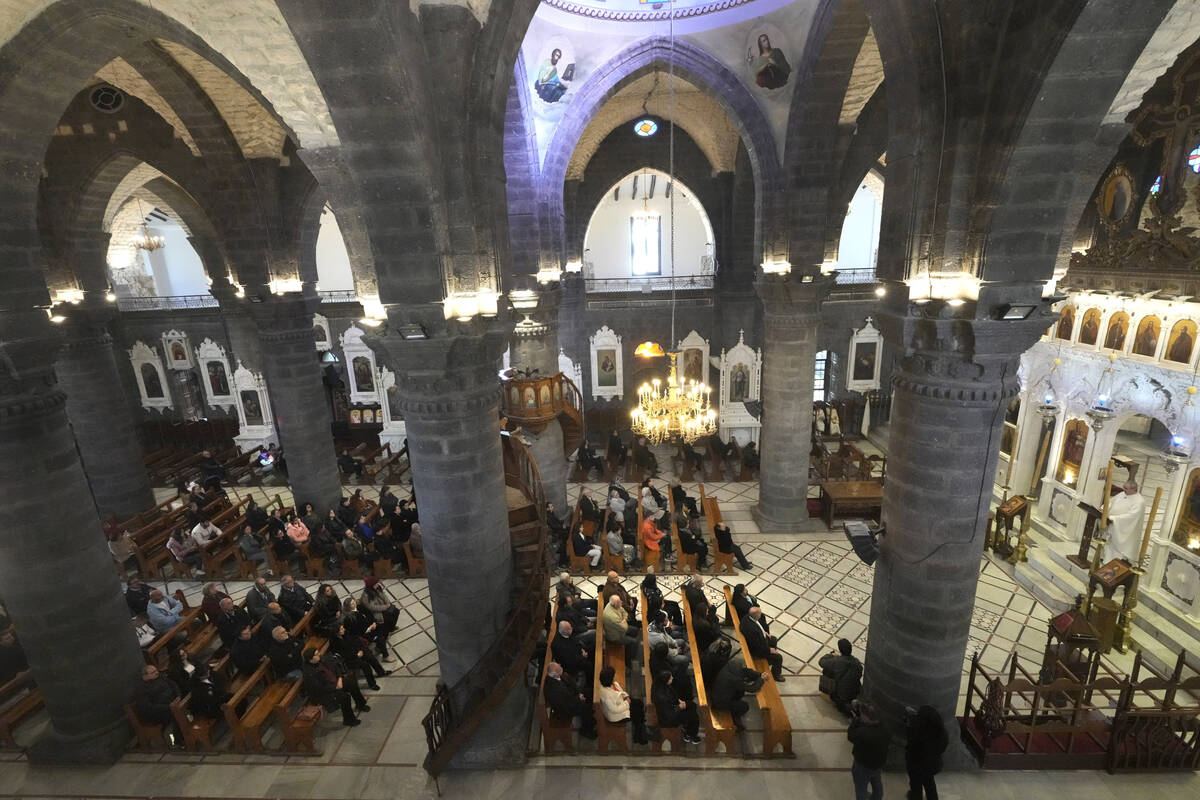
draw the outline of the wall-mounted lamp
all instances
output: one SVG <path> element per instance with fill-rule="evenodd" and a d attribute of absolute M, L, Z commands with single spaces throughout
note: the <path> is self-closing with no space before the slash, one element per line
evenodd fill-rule
<path fill-rule="evenodd" d="M 468 321 L 476 316 L 493 317 L 498 314 L 498 302 L 499 294 L 494 292 L 454 292 L 444 300 L 444 314 L 446 319 L 455 319 L 459 321 Z"/>
<path fill-rule="evenodd" d="M 791 266 L 790 262 L 780 259 L 775 260 L 764 260 L 761 265 L 764 274 L 779 275 L 786 275 L 791 273 Z"/>
<path fill-rule="evenodd" d="M 536 279 L 539 284 L 545 284 L 559 282 L 564 271 L 556 268 L 541 268 L 536 275 Z"/>
<path fill-rule="evenodd" d="M 564 271 L 568 273 L 578 273 L 582 272 L 583 266 L 582 260 L 578 259 L 567 260 L 564 266 Z"/>
<path fill-rule="evenodd" d="M 321 364 L 332 364 L 339 363 L 340 359 L 332 350 L 328 350 L 321 353 L 320 360 Z"/>
<path fill-rule="evenodd" d="M 881 298 L 887 295 L 887 289 L 883 286 L 879 286 L 874 290 L 875 296 Z"/>
<path fill-rule="evenodd" d="M 1003 304 L 995 308 L 994 315 L 995 319 L 1007 321 L 1020 320 L 1028 318 L 1036 309 L 1038 305 L 1030 304 L 1021 304 L 1017 305 L 1007 304 Z"/>
<path fill-rule="evenodd" d="M 398 332 L 402 339 L 407 340 L 422 340 L 428 338 L 427 333 L 423 326 L 418 323 L 407 323 L 399 326 Z"/>

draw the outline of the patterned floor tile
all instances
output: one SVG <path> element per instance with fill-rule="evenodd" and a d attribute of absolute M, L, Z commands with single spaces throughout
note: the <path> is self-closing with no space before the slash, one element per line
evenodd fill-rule
<path fill-rule="evenodd" d="M 789 581 L 805 588 L 810 588 L 820 579 L 821 574 L 805 567 L 797 565 L 791 567 L 784 572 L 783 576 Z"/>
<path fill-rule="evenodd" d="M 831 610 L 821 605 L 816 605 L 803 615 L 802 619 L 812 625 L 830 634 L 836 633 L 848 620 L 847 616 Z"/>

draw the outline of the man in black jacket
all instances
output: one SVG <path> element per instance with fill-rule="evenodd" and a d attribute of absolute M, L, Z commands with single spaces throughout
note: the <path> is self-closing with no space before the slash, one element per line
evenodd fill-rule
<path fill-rule="evenodd" d="M 141 681 L 135 691 L 134 703 L 138 716 L 143 722 L 165 725 L 169 736 L 173 733 L 174 723 L 169 704 L 179 697 L 179 692 L 174 682 L 164 675 L 160 674 L 156 666 L 149 664 L 143 666 L 141 673 Z"/>
<path fill-rule="evenodd" d="M 690 526 L 679 526 L 677 532 L 679 537 L 681 550 L 687 554 L 695 554 L 697 558 L 697 568 L 702 569 L 706 568 L 708 553 L 708 545 L 691 530 Z"/>
<path fill-rule="evenodd" d="M 684 588 L 684 594 L 690 608 L 693 612 L 702 604 L 708 603 L 703 590 L 704 584 L 704 577 L 696 573 Z"/>
<path fill-rule="evenodd" d="M 194 716 L 212 719 L 220 719 L 224 716 L 221 706 L 231 698 L 232 694 L 226 690 L 223 680 L 218 675 L 214 675 L 206 662 L 197 664 L 191 679 L 189 690 L 189 709 Z"/>
<path fill-rule="evenodd" d="M 752 657 L 766 659 L 770 665 L 772 674 L 776 682 L 781 682 L 785 680 L 782 674 L 782 656 L 769 640 L 769 633 L 762 615 L 761 608 L 754 606 L 748 610 L 747 615 L 741 619 L 740 631 L 745 640 Z"/>
<path fill-rule="evenodd" d="M 747 690 L 762 686 L 760 680 L 766 680 L 766 673 L 761 674 L 747 667 L 741 655 L 737 653 L 720 670 L 708 692 L 709 705 L 714 709 L 730 711 L 737 730 L 744 730 L 743 718 L 750 705 L 743 699 Z"/>
<path fill-rule="evenodd" d="M 125 594 L 125 600 L 129 609 L 134 616 L 144 616 L 146 613 L 151 591 L 149 587 L 145 586 L 141 579 L 137 577 L 134 577 L 129 580 Z"/>
<path fill-rule="evenodd" d="M 254 637 L 252 626 L 245 626 L 238 633 L 237 637 L 230 646 L 230 658 L 239 674 L 250 675 L 257 669 L 267 651 L 267 647 L 264 641 L 259 637 Z"/>
<path fill-rule="evenodd" d="M 562 666 L 565 672 L 578 676 L 590 677 L 594 670 L 594 656 L 593 652 L 584 647 L 580 639 L 574 636 L 574 628 L 570 622 L 563 620 L 558 623 L 557 634 L 551 643 L 551 650 L 554 661 Z M 592 685 L 589 679 L 588 685 Z"/>
<path fill-rule="evenodd" d="M 245 600 L 245 607 L 252 620 L 257 621 L 268 615 L 270 604 L 278 601 L 275 595 L 268 587 L 266 578 L 258 577 L 247 593 Z"/>
<path fill-rule="evenodd" d="M 279 626 L 272 631 L 272 642 L 268 648 L 268 654 L 277 680 L 296 680 L 301 678 L 303 669 L 302 652 L 302 644 L 283 627 Z"/>
<path fill-rule="evenodd" d="M 853 763 L 851 770 L 857 800 L 865 800 L 869 797 L 879 798 L 883 796 L 883 789 L 881 772 L 886 760 L 891 737 L 880 721 L 877 711 L 871 703 L 856 704 L 857 711 L 848 728 L 847 738 L 852 744 Z M 867 793 L 870 785 L 871 795 Z"/>
<path fill-rule="evenodd" d="M 728 526 L 722 523 L 715 524 L 713 529 L 718 551 L 724 554 L 728 554 L 732 553 L 742 570 L 748 570 L 753 569 L 753 565 L 747 560 L 741 548 L 733 543 L 731 532 Z"/>
<path fill-rule="evenodd" d="M 586 738 L 595 739 L 597 735 L 595 728 L 595 720 L 592 707 L 583 694 L 574 690 L 562 680 L 563 666 L 553 661 L 547 668 L 547 674 L 544 686 L 544 697 L 550 716 L 556 719 L 570 719 L 577 716 L 580 718 L 580 735 Z"/>
<path fill-rule="evenodd" d="M 603 521 L 603 517 L 602 512 L 593 498 L 590 490 L 586 487 L 581 490 L 581 494 L 579 504 L 581 515 L 583 519 L 593 521 L 598 527 Z"/>
<path fill-rule="evenodd" d="M 863 665 L 852 653 L 852 643 L 843 637 L 838 642 L 838 653 L 829 653 L 821 657 L 819 664 L 823 674 L 818 689 L 828 694 L 840 711 L 845 714 L 851 714 L 851 704 L 858 696 L 861 690 L 861 677 L 863 673 Z"/>
<path fill-rule="evenodd" d="M 279 604 L 294 625 L 300 621 L 312 606 L 314 601 L 307 591 L 301 586 L 295 583 L 293 576 L 289 575 L 282 576 L 279 597 Z"/>
<path fill-rule="evenodd" d="M 242 629 L 252 624 L 252 620 L 245 609 L 234 604 L 233 600 L 227 596 L 220 600 L 220 610 L 216 616 L 214 623 L 223 644 L 228 648 L 233 643 Z"/>

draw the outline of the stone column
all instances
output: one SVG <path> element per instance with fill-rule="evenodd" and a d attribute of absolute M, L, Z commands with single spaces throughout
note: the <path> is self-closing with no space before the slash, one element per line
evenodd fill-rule
<path fill-rule="evenodd" d="M 451 686 L 472 669 L 499 635 L 506 623 L 514 581 L 499 423 L 497 363 L 508 339 L 502 327 L 477 319 L 469 323 L 450 322 L 451 331 L 444 337 L 403 341 L 393 333 L 372 338 L 386 349 L 397 370 L 397 386 L 406 423 L 414 489 L 417 498 L 442 680 Z M 528 693 L 519 685 L 514 694 L 490 715 L 489 720 L 454 760 L 458 766 L 486 766 L 524 757 Z"/>
<path fill-rule="evenodd" d="M 129 405 L 119 374 L 108 325 L 116 313 L 101 299 L 97 306 L 90 297 L 81 306 L 70 308 L 64 328 L 65 337 L 55 367 L 59 385 L 66 394 L 68 415 L 96 507 L 102 517 L 112 514 L 124 519 L 153 506 L 155 502 Z"/>
<path fill-rule="evenodd" d="M 1046 319 L 1037 315 L 1024 321 L 976 320 L 971 301 L 957 310 L 936 302 L 914 307 L 923 317 L 884 315 L 884 333 L 889 342 L 908 343 L 900 368 L 894 374 L 887 475 L 882 514 L 886 529 L 875 570 L 864 684 L 865 697 L 878 705 L 896 731 L 902 730 L 903 707 L 929 704 L 937 708 L 952 731 L 962 677 L 1005 408 L 1018 389 L 1017 368 L 1020 354 L 1045 329 Z"/>
<path fill-rule="evenodd" d="M 319 510 L 334 507 L 343 495 L 331 430 L 331 418 L 317 356 L 312 318 L 319 302 L 315 292 L 265 296 L 264 302 L 248 304 L 247 308 L 258 329 L 264 366 L 276 427 L 287 464 L 289 481 L 296 504 L 311 502 Z"/>
<path fill-rule="evenodd" d="M 112 763 L 124 753 L 130 735 L 121 706 L 131 698 L 143 662 L 105 542 L 67 416 L 66 396 L 56 385 L 52 368 L 54 348 L 45 313 L 37 309 L 28 312 L 0 311 L 0 330 L 23 332 L 23 337 L 5 340 L 2 350 L 7 369 L 0 370 L 0 499 L 0 578 L 6 609 L 15 624 L 52 722 L 49 730 L 27 753 L 33 762 Z"/>
<path fill-rule="evenodd" d="M 754 518 L 763 532 L 795 532 L 808 521 L 807 492 L 816 347 L 822 300 L 831 282 L 827 277 L 780 276 L 761 274 L 755 285 L 764 309 L 764 347 L 761 394 L 763 408 L 760 441 L 760 498 L 753 510 Z"/>
<path fill-rule="evenodd" d="M 536 370 L 541 377 L 558 374 L 558 325 L 559 291 L 557 283 L 532 290 L 537 296 L 537 306 L 532 308 L 520 307 L 531 300 L 513 291 L 510 296 L 518 312 L 526 317 L 515 326 L 511 342 L 510 366 L 517 370 Z M 523 433 L 528 441 L 541 477 L 547 501 L 553 503 L 560 518 L 568 519 L 566 484 L 569 466 L 564 449 L 564 433 L 559 419 L 549 421 L 540 432 L 524 427 Z"/>

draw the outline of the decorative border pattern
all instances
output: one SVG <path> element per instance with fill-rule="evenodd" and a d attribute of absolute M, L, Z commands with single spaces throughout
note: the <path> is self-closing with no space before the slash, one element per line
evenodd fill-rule
<path fill-rule="evenodd" d="M 689 7 L 676 8 L 672 14 L 671 3 L 666 0 L 660 4 L 667 7 L 659 10 L 640 11 L 608 9 L 562 0 L 542 0 L 543 3 L 563 12 L 590 18 L 623 22 L 636 21 L 656 21 L 667 20 L 673 16 L 677 20 L 735 8 L 753 2 L 753 0 L 722 0 Z"/>

